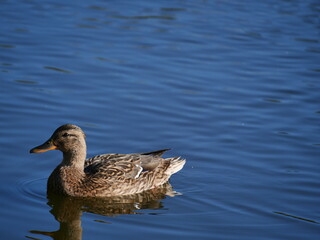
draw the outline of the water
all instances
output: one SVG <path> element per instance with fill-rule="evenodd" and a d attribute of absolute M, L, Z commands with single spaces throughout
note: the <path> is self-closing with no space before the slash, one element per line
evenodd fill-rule
<path fill-rule="evenodd" d="M 318 1 L 179 1 L 78 1 L 67 3 L 63 1 L 4 1 L 0 9 L 0 103 L 1 197 L 0 232 L 3 239 L 151 239 L 296 239 L 317 239 L 320 233 L 319 122 L 320 118 L 319 17 L 320 6 Z M 171 183 L 174 191 L 180 193 L 166 195 L 162 192 L 132 199 L 105 201 L 78 201 L 67 198 L 46 198 L 46 180 L 62 155 L 56 151 L 30 156 L 28 151 L 48 138 L 56 127 L 65 123 L 79 124 L 87 134 L 89 156 L 110 152 L 126 153 L 150 151 L 169 147 L 173 149 L 165 156 L 180 155 L 188 160 L 183 170 L 172 177 Z"/>

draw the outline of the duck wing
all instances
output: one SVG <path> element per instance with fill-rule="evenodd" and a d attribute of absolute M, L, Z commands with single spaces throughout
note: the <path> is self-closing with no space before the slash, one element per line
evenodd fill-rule
<path fill-rule="evenodd" d="M 169 149 L 165 149 L 156 151 L 144 153 L 124 154 L 105 154 L 96 156 L 92 158 L 86 159 L 84 172 L 89 175 L 98 175 L 104 178 L 120 177 L 131 178 L 138 178 L 142 171 L 151 171 L 157 167 L 160 163 L 162 154 Z"/>
<path fill-rule="evenodd" d="M 153 151 L 151 152 L 141 153 L 141 155 L 150 155 L 158 157 L 160 157 L 167 151 L 172 150 L 170 149 L 163 149 L 161 150 Z"/>
<path fill-rule="evenodd" d="M 88 175 L 94 175 L 99 176 L 102 178 L 123 177 L 128 178 L 137 178 L 140 174 L 143 169 L 138 158 L 131 154 L 106 154 L 102 155 L 99 155 L 86 160 L 84 172 Z"/>

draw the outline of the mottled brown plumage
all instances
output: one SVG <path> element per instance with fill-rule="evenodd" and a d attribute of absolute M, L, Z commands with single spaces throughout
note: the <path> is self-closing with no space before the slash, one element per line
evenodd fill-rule
<path fill-rule="evenodd" d="M 32 153 L 40 153 L 50 150 L 57 149 L 63 152 L 63 160 L 53 171 L 48 180 L 48 191 L 71 196 L 84 197 L 107 197 L 139 193 L 163 184 L 167 182 L 171 175 L 177 172 L 183 168 L 185 161 L 179 157 L 174 157 L 165 159 L 160 157 L 167 149 L 147 153 L 123 154 L 105 154 L 86 159 L 86 148 L 85 135 L 81 128 L 75 125 L 67 124 L 58 128 L 47 142 L 29 151 Z"/>

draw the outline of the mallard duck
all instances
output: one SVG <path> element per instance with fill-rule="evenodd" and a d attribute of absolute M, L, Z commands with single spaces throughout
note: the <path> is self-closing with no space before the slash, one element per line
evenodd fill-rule
<path fill-rule="evenodd" d="M 185 160 L 178 157 L 164 158 L 160 157 L 169 149 L 166 149 L 144 153 L 122 154 L 117 154 L 113 153 L 100 155 L 86 159 L 86 136 L 80 127 L 72 124 L 65 124 L 56 129 L 50 138 L 45 143 L 30 150 L 30 153 L 40 153 L 55 149 L 60 150 L 63 154 L 63 158 L 60 164 L 54 170 L 48 179 L 47 186 L 47 191 L 70 196 L 79 197 L 109 197 L 123 195 L 128 195 L 142 192 L 161 185 L 167 182 L 171 175 L 181 170 L 185 164 Z"/>

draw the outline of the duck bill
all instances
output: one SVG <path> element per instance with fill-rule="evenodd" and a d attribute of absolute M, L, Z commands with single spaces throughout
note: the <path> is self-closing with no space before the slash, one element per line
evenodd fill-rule
<path fill-rule="evenodd" d="M 43 144 L 31 149 L 30 152 L 31 153 L 42 153 L 50 150 L 54 150 L 58 148 L 54 145 L 54 144 L 52 140 L 51 139 L 47 141 Z"/>

